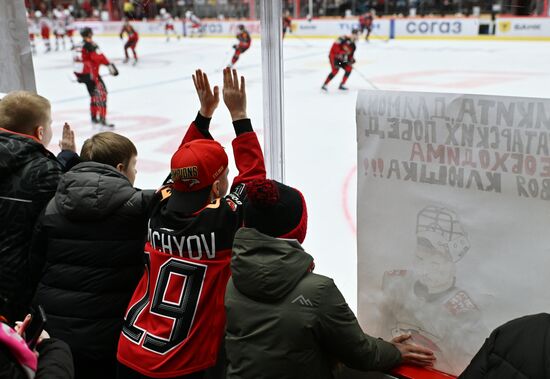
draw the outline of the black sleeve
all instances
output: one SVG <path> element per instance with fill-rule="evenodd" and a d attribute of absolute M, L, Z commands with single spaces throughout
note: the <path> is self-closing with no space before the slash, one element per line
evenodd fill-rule
<path fill-rule="evenodd" d="M 57 159 L 59 160 L 63 167 L 64 172 L 68 171 L 73 167 L 78 164 L 81 163 L 81 159 L 77 153 L 69 150 L 63 150 L 57 155 Z"/>
<path fill-rule="evenodd" d="M 61 340 L 51 338 L 43 341 L 36 347 L 39 354 L 38 367 L 35 379 L 74 379 L 74 368 L 72 355 L 69 346 Z"/>
<path fill-rule="evenodd" d="M 233 121 L 233 124 L 236 135 L 237 136 L 247 132 L 252 132 L 253 130 L 252 126 L 251 121 L 249 118 L 245 118 L 247 119 L 244 119 Z"/>
<path fill-rule="evenodd" d="M 46 262 L 47 241 L 48 241 L 47 235 L 42 223 L 47 205 L 39 216 L 34 227 L 33 233 L 29 250 L 29 268 L 30 284 L 33 296 L 42 275 L 43 269 Z"/>
<path fill-rule="evenodd" d="M 209 131 L 209 127 L 211 120 L 211 118 L 207 118 L 201 115 L 198 111 L 194 123 L 197 128 L 205 138 L 209 139 L 213 139 L 213 138 Z"/>

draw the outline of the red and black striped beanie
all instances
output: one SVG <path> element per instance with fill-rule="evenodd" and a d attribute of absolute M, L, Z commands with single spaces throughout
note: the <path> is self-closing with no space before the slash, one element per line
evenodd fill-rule
<path fill-rule="evenodd" d="M 244 226 L 257 229 L 260 232 L 273 237 L 282 238 L 295 239 L 303 244 L 307 231 L 307 209 L 305 200 L 301 192 L 293 188 L 273 180 L 265 179 L 257 179 L 247 184 L 246 189 L 247 199 L 244 208 Z"/>

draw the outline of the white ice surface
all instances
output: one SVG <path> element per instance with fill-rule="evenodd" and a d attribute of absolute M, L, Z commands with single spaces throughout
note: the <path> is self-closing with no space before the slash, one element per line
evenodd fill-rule
<path fill-rule="evenodd" d="M 341 93 L 337 88 L 342 72 L 329 84 L 329 93 L 322 93 L 319 88 L 329 71 L 328 54 L 332 40 L 284 40 L 285 94 L 286 182 L 303 192 L 308 205 L 309 225 L 305 248 L 315 258 L 316 272 L 333 278 L 352 308 L 356 310 L 356 246 L 355 223 L 356 166 L 355 109 L 356 90 L 375 87 L 383 89 L 430 91 L 541 97 L 549 97 L 550 79 L 550 43 L 540 42 L 464 41 L 384 41 L 358 42 L 357 63 L 348 83 L 350 91 Z M 170 157 L 199 108 L 191 78 L 195 68 L 203 68 L 209 75 L 213 84 L 221 84 L 221 69 L 230 59 L 233 41 L 229 39 L 188 39 L 166 43 L 162 38 L 142 38 L 138 45 L 139 63 L 136 67 L 122 64 L 123 42 L 115 38 L 95 38 L 103 52 L 119 67 L 120 77 L 104 77 L 108 90 L 108 118 L 117 125 L 115 131 L 132 139 L 138 148 L 138 172 L 136 186 L 142 188 L 156 188 L 168 174 Z M 58 153 L 57 143 L 64 121 L 68 122 L 76 129 L 78 149 L 86 138 L 101 130 L 92 126 L 89 119 L 89 99 L 84 85 L 74 82 L 72 75 L 72 60 L 70 51 L 44 54 L 44 48 L 38 40 L 38 54 L 34 59 L 38 92 L 51 100 L 53 109 L 54 135 L 50 149 Z M 237 67 L 247 80 L 248 113 L 256 130 L 262 139 L 262 122 L 261 51 L 259 42 L 254 40 L 251 49 L 242 55 Z M 230 142 L 234 135 L 228 111 L 221 102 L 211 124 L 212 134 L 230 150 Z"/>

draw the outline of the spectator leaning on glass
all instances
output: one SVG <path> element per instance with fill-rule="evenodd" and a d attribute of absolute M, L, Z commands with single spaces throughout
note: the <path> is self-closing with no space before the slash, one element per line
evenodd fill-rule
<path fill-rule="evenodd" d="M 76 157 L 74 142 L 74 134 L 66 123 L 63 132 L 63 140 L 59 143 L 62 150 L 58 160 L 47 148 L 52 138 L 51 106 L 46 98 L 27 91 L 18 91 L 7 94 L 0 102 L 0 188 L 0 242 L 0 304 L 4 304 L 0 312 L 11 322 L 23 319 L 27 313 L 33 291 L 28 278 L 28 258 L 32 229 L 39 214 L 54 194 L 64 168 L 62 162 L 71 164 Z"/>
<path fill-rule="evenodd" d="M 363 371 L 387 370 L 401 363 L 409 363 L 425 366 L 431 366 L 435 359 L 432 352 L 425 348 L 406 344 L 409 335 L 401 335 L 389 342 L 366 335 L 331 278 L 313 273 L 313 258 L 303 250 L 301 244 L 305 238 L 307 226 L 307 211 L 305 201 L 300 191 L 271 180 L 256 180 L 246 186 L 247 200 L 244 206 L 244 226 L 236 233 L 231 262 L 232 277 L 228 283 L 225 301 L 227 315 L 226 344 L 229 379 L 324 379 L 333 378 L 333 370 L 338 363 Z"/>
<path fill-rule="evenodd" d="M 37 222 L 30 257 L 33 284 L 39 282 L 34 302 L 43 306 L 48 318 L 48 329 L 52 336 L 63 340 L 69 344 L 73 353 L 76 378 L 110 379 L 116 377 L 116 356 L 117 342 L 127 305 L 143 271 L 143 247 L 145 240 L 149 206 L 154 196 L 154 191 L 148 190 L 142 191 L 133 187 L 136 175 L 137 150 L 133 143 L 125 137 L 111 132 L 103 132 L 93 136 L 84 143 L 81 153 L 82 162 L 74 167 L 62 177 L 56 193 Z"/>

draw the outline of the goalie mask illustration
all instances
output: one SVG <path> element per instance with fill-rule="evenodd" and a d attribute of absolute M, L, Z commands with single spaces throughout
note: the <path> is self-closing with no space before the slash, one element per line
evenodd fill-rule
<path fill-rule="evenodd" d="M 444 253 L 448 253 L 454 262 L 458 262 L 470 250 L 470 244 L 467 234 L 463 228 L 455 212 L 448 209 L 432 205 L 428 205 L 420 211 L 417 215 L 416 235 L 418 239 L 423 238 L 429 241 L 434 248 Z"/>

